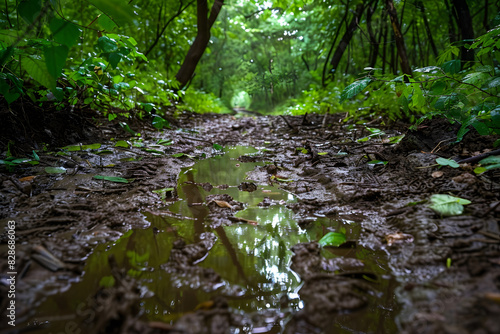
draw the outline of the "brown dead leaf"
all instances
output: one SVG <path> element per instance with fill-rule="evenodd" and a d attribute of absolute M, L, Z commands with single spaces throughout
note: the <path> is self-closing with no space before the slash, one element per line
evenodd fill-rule
<path fill-rule="evenodd" d="M 444 173 L 441 171 L 436 171 L 434 172 L 430 175 L 434 178 L 438 178 L 442 176 L 443 176 Z"/>
<path fill-rule="evenodd" d="M 228 208 L 233 209 L 233 208 L 228 202 L 220 200 L 213 200 L 219 207 L 224 208 Z"/>
<path fill-rule="evenodd" d="M 30 176 L 24 177 L 19 179 L 20 182 L 31 182 L 35 177 L 36 179 L 36 175 L 32 176 Z"/>
<path fill-rule="evenodd" d="M 412 235 L 407 234 L 400 232 L 395 232 L 397 233 L 390 234 L 385 237 L 386 243 L 387 241 L 388 246 L 392 246 L 392 244 L 396 243 L 409 242 L 413 242 L 414 239 Z"/>
<path fill-rule="evenodd" d="M 457 183 L 473 184 L 478 181 L 477 180 L 475 176 L 467 172 L 465 173 L 464 173 L 452 178 L 453 181 Z"/>
<path fill-rule="evenodd" d="M 490 292 L 485 294 L 485 298 L 495 302 L 498 303 L 500 303 L 500 293 Z"/>

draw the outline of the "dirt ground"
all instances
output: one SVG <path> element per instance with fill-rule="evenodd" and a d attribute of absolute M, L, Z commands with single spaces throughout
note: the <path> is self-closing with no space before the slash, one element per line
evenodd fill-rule
<path fill-rule="evenodd" d="M 11 115 L 3 109 L 0 142 L 3 151 L 12 139 L 11 154 L 20 157 L 30 156 L 36 148 L 40 165 L 21 164 L 12 171 L 0 170 L 0 215 L 1 333 L 33 332 L 40 333 L 72 332 L 105 333 L 331 333 L 369 332 L 374 333 L 500 333 L 500 173 L 499 169 L 476 175 L 473 170 L 477 162 L 461 164 L 459 168 L 437 166 L 435 160 L 439 157 L 461 160 L 492 151 L 495 138 L 482 137 L 470 131 L 460 143 L 454 143 L 457 127 L 443 120 L 428 121 L 412 131 L 402 124 L 385 125 L 379 120 L 366 125 L 343 122 L 343 115 L 272 116 L 196 115 L 188 112 L 168 117 L 171 128 L 158 131 L 145 122 L 120 119 L 108 123 L 93 112 L 64 112 L 33 110 Z M 148 227 L 144 212 L 159 212 L 169 202 L 177 201 L 176 187 L 181 169 L 217 154 L 214 145 L 262 147 L 259 154 L 243 158 L 267 163 L 252 172 L 251 178 L 257 185 L 273 185 L 296 195 L 297 201 L 287 204 L 299 225 L 304 229 L 317 217 L 351 221 L 359 227 L 359 234 L 341 247 L 360 247 L 383 257 L 388 269 L 382 274 L 367 269 L 365 261 L 342 256 L 326 258 L 317 240 L 293 245 L 290 267 L 302 281 L 298 293 L 301 307 L 294 307 L 285 294 L 280 299 L 281 307 L 248 313 L 231 306 L 233 296 L 218 292 L 219 272 L 199 265 L 213 247 L 213 234 L 204 233 L 194 242 L 176 240 L 160 269 L 187 279 L 197 276 L 200 289 L 210 289 L 212 297 L 169 322 L 151 321 L 141 308 L 144 291 L 140 281 L 127 274 L 112 256 L 107 260 L 115 283 L 88 295 L 86 306 L 93 314 L 91 321 L 81 322 L 82 313 L 62 319 L 57 314 L 41 317 L 36 313 L 48 297 L 64 293 L 84 275 L 86 261 L 99 245 L 116 241 L 128 231 Z M 212 228 L 241 223 L 230 213 L 241 204 L 231 198 L 216 196 L 205 202 Z M 15 221 L 16 248 L 15 327 L 8 325 L 9 288 L 8 247 L 8 221 Z M 429 197 L 434 194 L 449 194 L 472 201 L 461 216 L 441 217 L 429 208 Z M 109 154 L 98 154 L 92 149 L 56 154 L 62 146 L 100 143 Z M 122 147 L 114 145 L 121 139 L 130 142 L 131 134 L 118 124 L 126 120 L 131 129 L 141 133 L 142 145 Z M 129 179 L 127 184 L 92 178 L 96 174 Z M 64 173 L 47 173 L 46 167 L 65 167 Z M 382 129 L 384 134 L 371 136 L 366 127 Z M 405 135 L 399 144 L 391 143 L 388 138 Z M 175 188 L 163 194 L 152 192 L 159 188 Z M 232 211 L 218 205 L 218 200 L 229 204 Z M 171 141 L 167 147 L 157 143 L 159 139 Z M 63 328 L 50 327 L 52 323 L 64 323 Z"/>

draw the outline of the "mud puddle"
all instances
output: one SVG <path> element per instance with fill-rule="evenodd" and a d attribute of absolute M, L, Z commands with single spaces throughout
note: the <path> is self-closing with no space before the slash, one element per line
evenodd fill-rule
<path fill-rule="evenodd" d="M 105 309 L 105 305 L 96 305 L 95 299 L 105 287 L 116 286 L 116 268 L 136 282 L 141 289 L 137 292 L 139 309 L 135 310 L 137 318 L 148 323 L 160 323 L 173 326 L 184 316 L 198 310 L 211 307 L 215 299 L 223 296 L 231 310 L 243 319 L 230 330 L 235 333 L 276 333 L 286 331 L 287 323 L 305 308 L 308 298 L 301 291 L 304 281 L 300 274 L 290 269 L 295 245 L 319 241 L 327 232 L 339 232 L 345 234 L 347 243 L 340 247 L 325 247 L 320 250 L 323 263 L 320 274 L 341 276 L 368 286 L 363 307 L 352 309 L 347 308 L 318 327 L 329 328 L 326 332 L 374 331 L 393 332 L 397 305 L 393 298 L 396 281 L 387 274 L 389 270 L 385 253 L 364 248 L 358 244 L 361 227 L 359 222 L 321 217 L 301 217 L 300 221 L 287 206 L 298 200 L 295 196 L 281 189 L 277 185 L 259 184 L 247 179 L 245 174 L 266 163 L 242 161 L 259 160 L 260 151 L 247 147 L 230 147 L 214 157 L 196 162 L 193 166 L 183 168 L 179 176 L 177 188 L 169 191 L 177 194 L 178 201 L 166 202 L 162 209 L 154 212 L 143 212 L 148 228 L 130 230 L 114 242 L 98 245 L 87 260 L 82 279 L 65 291 L 49 297 L 39 305 L 28 323 L 28 327 L 36 327 L 38 333 L 57 333 L 72 330 L 102 330 L 96 320 Z M 110 257 L 116 265 L 110 266 Z M 318 302 L 319 309 L 325 306 Z M 329 312 L 325 309 L 318 312 Z"/>

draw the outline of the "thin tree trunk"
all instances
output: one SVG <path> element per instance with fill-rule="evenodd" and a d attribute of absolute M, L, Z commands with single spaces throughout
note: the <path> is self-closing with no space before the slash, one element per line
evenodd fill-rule
<path fill-rule="evenodd" d="M 474 33 L 473 29 L 472 20 L 469 8 L 466 0 L 452 0 L 452 2 L 456 12 L 458 20 L 458 24 L 462 41 L 467 40 L 474 40 Z M 461 59 L 463 63 L 475 60 L 474 59 L 474 50 L 469 50 L 463 46 L 461 48 Z"/>
<path fill-rule="evenodd" d="M 353 36 L 354 31 L 358 28 L 358 23 L 365 8 L 364 4 L 358 4 L 355 11 L 354 15 L 336 49 L 331 59 L 330 63 L 335 71 L 336 70 L 349 43 Z M 335 76 L 335 72 L 331 75 Z"/>
<path fill-rule="evenodd" d="M 210 30 L 214 23 L 222 7 L 224 0 L 215 0 L 210 13 L 210 17 L 208 17 L 208 7 L 207 0 L 197 0 L 197 35 L 187 54 L 181 67 L 177 73 L 176 78 L 179 82 L 181 88 L 185 86 L 192 77 L 197 65 L 203 54 L 210 40 Z"/>
<path fill-rule="evenodd" d="M 392 0 L 386 0 L 387 11 L 388 11 L 393 29 L 398 53 L 402 70 L 403 73 L 411 76 L 412 74 L 407 55 L 406 48 L 403 37 L 401 33 L 401 28 L 397 17 L 397 13 Z"/>
<path fill-rule="evenodd" d="M 429 43 L 431 47 L 435 57 L 438 57 L 438 53 L 436 45 L 433 38 L 426 14 L 424 5 L 422 1 L 419 1 L 417 4 L 418 9 L 421 11 L 423 21 Z"/>
<path fill-rule="evenodd" d="M 335 36 L 328 53 L 327 58 L 323 66 L 322 77 L 322 86 L 326 88 L 326 71 L 328 63 L 328 61 L 335 45 L 337 38 L 339 37 L 341 28 L 344 22 L 346 21 L 349 10 L 348 3 L 347 3 L 344 15 L 341 21 L 338 26 Z"/>

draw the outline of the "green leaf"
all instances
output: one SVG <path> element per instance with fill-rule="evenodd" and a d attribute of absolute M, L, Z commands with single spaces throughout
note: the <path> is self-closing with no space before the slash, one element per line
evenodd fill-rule
<path fill-rule="evenodd" d="M 119 123 L 122 128 L 126 131 L 133 135 L 134 136 L 141 136 L 139 135 L 141 134 L 137 133 L 130 128 L 128 124 L 124 122 L 121 122 Z"/>
<path fill-rule="evenodd" d="M 342 92 L 340 98 L 340 103 L 357 95 L 358 94 L 368 86 L 372 80 L 370 80 L 372 79 L 368 77 L 354 82 L 346 87 Z"/>
<path fill-rule="evenodd" d="M 453 168 L 457 168 L 461 166 L 456 162 L 453 160 L 448 159 L 439 157 L 441 158 L 439 158 L 436 159 L 436 163 L 442 166 L 449 166 Z"/>
<path fill-rule="evenodd" d="M 129 148 L 129 146 L 128 142 L 124 140 L 119 140 L 121 141 L 117 141 L 114 146 L 116 147 L 120 147 Z"/>
<path fill-rule="evenodd" d="M 141 105 L 145 111 L 149 113 L 153 110 L 154 106 L 154 104 L 152 103 L 139 103 L 139 105 Z"/>
<path fill-rule="evenodd" d="M 325 155 L 329 154 L 327 153 L 329 152 L 318 152 L 317 154 L 320 156 Z"/>
<path fill-rule="evenodd" d="M 31 25 L 39 15 L 41 11 L 42 7 L 41 0 L 23 0 L 18 6 L 18 12 L 21 17 L 27 22 Z"/>
<path fill-rule="evenodd" d="M 127 4 L 120 0 L 87 0 L 92 4 L 100 10 L 111 18 L 117 24 L 121 26 L 133 21 L 134 17 L 135 17 L 133 7 Z"/>
<path fill-rule="evenodd" d="M 63 45 L 57 46 L 44 47 L 44 53 L 46 65 L 49 73 L 52 77 L 56 79 L 60 77 L 68 55 L 69 50 L 67 46 Z"/>
<path fill-rule="evenodd" d="M 64 20 L 54 17 L 49 24 L 50 29 L 53 35 L 55 41 L 68 47 L 69 48 L 77 43 L 81 35 L 81 30 L 74 24 L 68 21 Z"/>
<path fill-rule="evenodd" d="M 500 163 L 500 156 L 490 156 L 486 158 L 478 162 L 482 165 L 495 164 L 496 164 Z"/>
<path fill-rule="evenodd" d="M 184 157 L 194 158 L 193 156 L 183 153 L 178 153 L 170 155 L 175 158 L 183 157 L 186 156 Z"/>
<path fill-rule="evenodd" d="M 346 242 L 346 237 L 344 233 L 336 232 L 329 232 L 323 236 L 318 242 L 321 246 L 332 246 L 337 247 L 341 245 Z"/>
<path fill-rule="evenodd" d="M 107 32 L 112 32 L 116 27 L 117 29 L 117 24 L 107 15 L 105 14 L 101 14 L 98 20 L 98 24 Z"/>
<path fill-rule="evenodd" d="M 107 276 L 105 276 L 100 279 L 99 284 L 100 287 L 109 288 L 114 286 L 115 284 L 115 278 L 111 275 Z"/>
<path fill-rule="evenodd" d="M 130 182 L 126 179 L 121 177 L 108 176 L 96 175 L 92 178 L 100 180 L 104 180 L 113 182 L 122 183 L 128 183 Z"/>
<path fill-rule="evenodd" d="M 103 37 L 98 38 L 98 46 L 101 51 L 105 53 L 109 53 L 114 52 L 118 50 L 118 46 L 115 40 L 112 39 L 106 36 L 101 36 Z"/>
<path fill-rule="evenodd" d="M 41 60 L 28 56 L 22 58 L 21 63 L 23 67 L 33 79 L 43 86 L 50 89 L 55 89 L 56 83 L 56 79 L 49 74 L 46 64 Z"/>
<path fill-rule="evenodd" d="M 169 128 L 170 126 L 169 122 L 163 118 L 159 116 L 155 116 L 153 119 L 152 124 L 156 129 L 160 130 L 164 128 L 165 127 Z"/>
<path fill-rule="evenodd" d="M 172 140 L 168 139 L 160 139 L 155 143 L 157 144 L 167 146 L 172 145 Z"/>
<path fill-rule="evenodd" d="M 488 73 L 480 72 L 474 72 L 465 76 L 462 81 L 465 83 L 473 85 L 479 87 L 481 87 L 485 81 L 489 79 L 490 77 Z"/>
<path fill-rule="evenodd" d="M 465 199 L 460 198 L 444 194 L 433 194 L 430 199 L 431 203 L 430 208 L 442 216 L 453 216 L 462 214 L 464 209 L 464 205 L 470 204 L 471 202 Z"/>
<path fill-rule="evenodd" d="M 61 174 L 66 173 L 66 168 L 62 167 L 45 167 L 45 172 L 51 174 Z"/>
<path fill-rule="evenodd" d="M 451 74 L 455 74 L 461 71 L 461 63 L 460 59 L 455 59 L 457 60 L 451 60 L 446 62 L 442 65 L 442 69 L 447 73 Z"/>
<path fill-rule="evenodd" d="M 35 151 L 36 150 L 31 151 L 33 152 L 32 155 L 33 153 L 33 157 L 36 161 L 40 161 L 40 159 L 38 155 Z"/>
<path fill-rule="evenodd" d="M 214 143 L 213 146 L 214 149 L 218 151 L 222 151 L 223 149 L 224 148 L 220 145 L 216 143 Z"/>
<path fill-rule="evenodd" d="M 474 169 L 474 173 L 479 174 L 486 172 L 488 170 L 484 167 L 477 167 Z"/>

